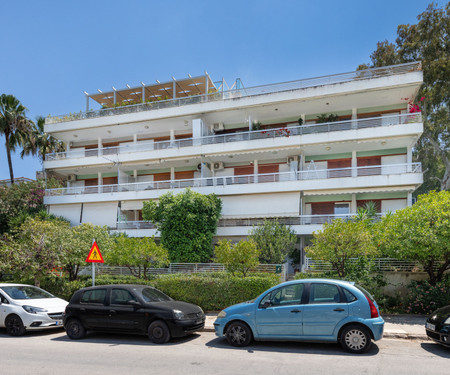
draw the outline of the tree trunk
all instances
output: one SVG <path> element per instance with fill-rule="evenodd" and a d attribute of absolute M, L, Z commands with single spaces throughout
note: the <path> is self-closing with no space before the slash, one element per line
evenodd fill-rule
<path fill-rule="evenodd" d="M 5 132 L 5 143 L 7 155 L 8 164 L 10 175 L 11 184 L 14 184 L 14 175 L 13 170 L 11 157 L 10 140 L 10 134 L 7 132 Z"/>
<path fill-rule="evenodd" d="M 441 148 L 440 144 L 430 136 L 428 136 L 428 138 L 431 144 L 435 150 L 441 157 L 445 167 L 445 171 L 443 176 L 441 180 L 441 190 L 450 190 L 450 161 L 445 150 Z"/>

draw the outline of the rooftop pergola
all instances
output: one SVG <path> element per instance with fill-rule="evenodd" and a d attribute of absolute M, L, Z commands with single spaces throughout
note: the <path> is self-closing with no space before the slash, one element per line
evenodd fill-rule
<path fill-rule="evenodd" d="M 126 89 L 117 89 L 113 86 L 113 91 L 105 92 L 98 90 L 99 94 L 89 94 L 85 91 L 86 97 L 86 111 L 89 111 L 89 99 L 92 99 L 98 103 L 104 108 L 110 108 L 118 105 L 135 104 L 163 100 L 167 100 L 186 97 L 196 95 L 204 95 L 210 92 L 217 90 L 209 75 L 206 72 L 204 76 L 190 77 L 184 79 L 178 80 L 172 77 L 172 81 L 162 83 L 157 80 L 157 83 L 149 85 L 141 82 L 141 86 L 131 87 L 128 84 Z"/>

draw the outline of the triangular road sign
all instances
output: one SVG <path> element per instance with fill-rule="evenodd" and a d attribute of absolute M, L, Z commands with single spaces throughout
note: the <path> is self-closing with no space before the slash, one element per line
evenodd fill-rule
<path fill-rule="evenodd" d="M 89 253 L 86 259 L 86 262 L 97 263 L 104 263 L 104 261 L 102 255 L 96 242 L 94 241 Z"/>

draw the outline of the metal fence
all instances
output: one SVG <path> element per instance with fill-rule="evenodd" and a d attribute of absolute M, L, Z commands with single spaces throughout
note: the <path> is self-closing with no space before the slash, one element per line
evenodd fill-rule
<path fill-rule="evenodd" d="M 147 269 L 147 274 L 175 274 L 180 273 L 187 274 L 200 273 L 221 272 L 225 271 L 224 265 L 217 263 L 172 263 L 166 268 L 151 268 Z M 104 265 L 97 265 L 96 269 L 97 275 L 132 275 L 131 270 L 127 267 L 116 267 Z M 251 272 L 274 273 L 284 275 L 286 270 L 284 264 L 260 264 Z M 82 268 L 80 272 L 82 274 L 90 274 L 92 268 L 88 266 Z M 137 273 L 139 268 L 132 268 Z"/>
<path fill-rule="evenodd" d="M 341 83 L 384 77 L 408 73 L 421 70 L 421 62 L 413 62 L 404 64 L 338 74 L 286 82 L 252 87 L 201 95 L 178 98 L 161 101 L 150 102 L 85 112 L 74 113 L 50 117 L 46 117 L 46 124 L 50 124 L 108 116 L 126 114 L 159 109 L 178 107 L 186 105 L 234 99 L 239 98 L 257 96 L 289 91 L 293 91 L 308 88 Z"/>
<path fill-rule="evenodd" d="M 422 266 L 418 262 L 402 260 L 387 258 L 377 258 L 372 260 L 373 263 L 376 269 L 381 272 L 423 272 L 424 270 Z M 310 258 L 306 258 L 305 266 L 305 270 L 309 272 L 324 272 L 333 270 L 331 263 L 323 260 L 314 260 Z M 357 258 L 352 258 L 349 262 L 357 262 Z M 440 266 L 436 263 L 435 267 L 436 269 Z"/>
<path fill-rule="evenodd" d="M 237 185 L 244 184 L 282 182 L 304 180 L 354 177 L 384 175 L 394 175 L 412 173 L 421 173 L 421 163 L 403 163 L 401 164 L 390 164 L 375 166 L 357 167 L 329 169 L 311 169 L 303 171 L 294 171 L 278 173 L 229 176 L 187 179 L 133 183 L 129 183 L 109 185 L 88 186 L 47 189 L 45 191 L 45 196 L 75 195 L 96 194 L 134 191 L 155 190 L 178 189 L 204 187 Z"/>
<path fill-rule="evenodd" d="M 300 126 L 295 124 L 290 124 L 285 127 L 265 130 L 261 130 L 242 132 L 220 135 L 206 136 L 198 138 L 188 138 L 168 141 L 135 143 L 131 142 L 119 146 L 98 148 L 84 150 L 73 150 L 65 152 L 51 153 L 45 156 L 47 161 L 52 160 L 91 157 L 106 155 L 115 155 L 136 152 L 143 152 L 156 150 L 173 149 L 196 146 L 225 143 L 285 137 L 350 130 L 380 127 L 422 122 L 421 113 L 408 114 L 394 115 L 362 119 L 358 119 L 307 125 Z"/>

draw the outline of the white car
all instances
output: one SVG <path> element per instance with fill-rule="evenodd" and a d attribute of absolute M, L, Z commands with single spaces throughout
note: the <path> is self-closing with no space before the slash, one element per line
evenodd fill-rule
<path fill-rule="evenodd" d="M 8 334 L 12 336 L 18 336 L 23 335 L 26 331 L 47 329 L 63 327 L 62 322 L 62 316 L 68 302 L 62 299 L 56 297 L 42 289 L 29 285 L 0 283 L 0 327 L 5 327 Z"/>

